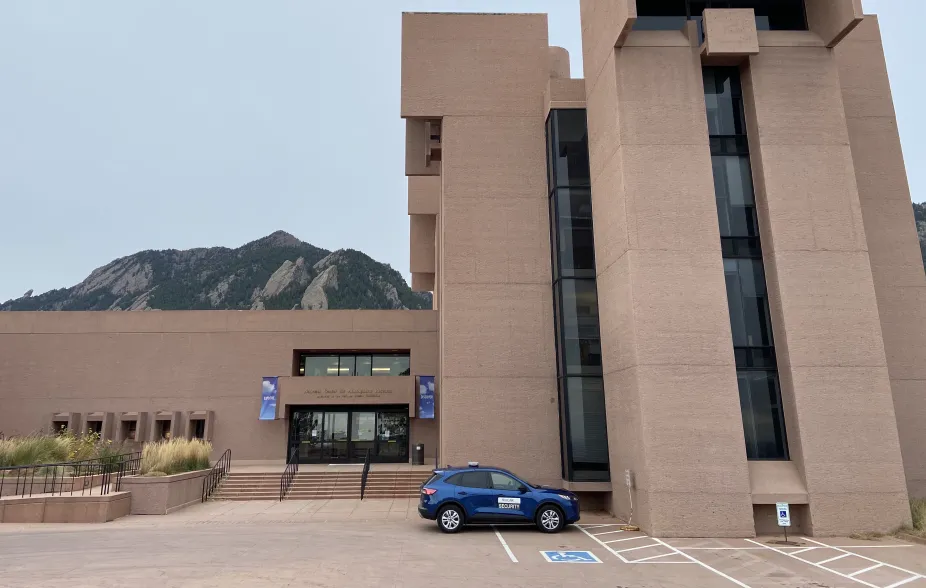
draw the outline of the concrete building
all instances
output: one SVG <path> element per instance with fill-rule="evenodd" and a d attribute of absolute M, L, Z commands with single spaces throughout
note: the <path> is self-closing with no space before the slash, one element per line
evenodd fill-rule
<path fill-rule="evenodd" d="M 656 536 L 752 536 L 775 527 L 775 502 L 790 502 L 796 530 L 817 536 L 892 529 L 909 520 L 908 496 L 926 497 L 926 287 L 876 16 L 863 16 L 859 0 L 581 0 L 584 79 L 572 79 L 566 50 L 549 46 L 546 15 L 409 13 L 403 16 L 401 115 L 405 120 L 412 288 L 434 293 L 434 311 L 374 311 L 0 314 L 0 430 L 10 434 L 64 425 L 133 441 L 174 435 L 205 436 L 240 460 L 357 461 L 370 449 L 378 461 L 408 461 L 411 446 L 423 442 L 427 459 L 455 465 L 473 460 L 509 468 L 538 483 L 561 485 L 582 493 L 585 507 L 610 509 Z M 277 377 L 276 420 L 259 420 L 263 377 Z M 436 377 L 435 415 L 430 415 L 427 381 Z"/>

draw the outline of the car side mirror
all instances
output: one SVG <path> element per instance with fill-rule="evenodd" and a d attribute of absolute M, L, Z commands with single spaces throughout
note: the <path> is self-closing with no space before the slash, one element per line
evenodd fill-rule
<path fill-rule="evenodd" d="M 527 487 L 522 485 L 518 489 L 521 494 L 524 494 L 528 492 L 528 488 Z"/>

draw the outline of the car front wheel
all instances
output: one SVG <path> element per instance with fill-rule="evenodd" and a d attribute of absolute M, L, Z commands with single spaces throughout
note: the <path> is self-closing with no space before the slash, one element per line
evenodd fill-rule
<path fill-rule="evenodd" d="M 546 533 L 556 533 L 562 530 L 565 526 L 565 519 L 560 509 L 552 505 L 544 505 L 538 511 L 536 518 L 536 523 L 540 531 Z"/>
<path fill-rule="evenodd" d="M 438 514 L 437 521 L 440 530 L 446 533 L 455 533 L 460 531 L 463 526 L 463 515 L 462 510 L 457 506 L 451 505 L 442 509 Z"/>

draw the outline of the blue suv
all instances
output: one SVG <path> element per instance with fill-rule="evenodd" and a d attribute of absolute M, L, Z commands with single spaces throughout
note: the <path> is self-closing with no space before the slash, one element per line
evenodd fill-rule
<path fill-rule="evenodd" d="M 442 532 L 453 533 L 460 531 L 464 525 L 484 523 L 533 523 L 544 533 L 557 533 L 567 526 L 580 520 L 580 510 L 578 497 L 569 491 L 530 484 L 504 469 L 480 466 L 473 462 L 467 467 L 438 469 L 421 487 L 421 499 L 418 509 L 420 517 L 436 521 Z"/>

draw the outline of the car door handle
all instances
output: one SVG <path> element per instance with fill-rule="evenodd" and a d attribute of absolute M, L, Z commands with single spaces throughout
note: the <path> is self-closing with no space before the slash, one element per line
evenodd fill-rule
<path fill-rule="evenodd" d="M 468 493 L 464 491 L 459 491 L 459 494 L 462 495 L 467 495 Z"/>

